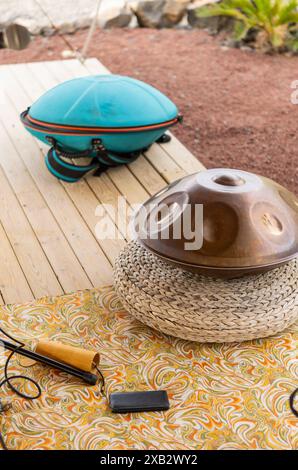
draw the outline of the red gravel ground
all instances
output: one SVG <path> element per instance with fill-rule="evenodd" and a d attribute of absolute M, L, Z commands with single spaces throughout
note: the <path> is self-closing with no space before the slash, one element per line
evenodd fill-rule
<path fill-rule="evenodd" d="M 178 106 L 185 117 L 184 124 L 175 129 L 175 135 L 208 167 L 234 167 L 260 173 L 276 180 L 298 194 L 298 157 L 297 153 L 298 135 L 297 131 L 298 113 L 298 105 L 291 104 L 291 83 L 298 78 L 298 57 L 272 56 L 235 49 L 227 49 L 222 47 L 218 38 L 213 38 L 203 31 L 197 30 L 156 30 L 137 29 L 133 30 L 119 30 L 97 31 L 89 51 L 89 56 L 97 57 L 114 73 L 126 74 L 148 82 L 167 94 Z M 67 48 L 60 36 L 55 36 L 50 38 L 36 38 L 28 49 L 22 52 L 0 51 L 0 63 L 6 63 L 60 59 L 62 50 Z M 86 31 L 81 31 L 67 38 L 75 48 L 80 48 L 86 36 Z"/>

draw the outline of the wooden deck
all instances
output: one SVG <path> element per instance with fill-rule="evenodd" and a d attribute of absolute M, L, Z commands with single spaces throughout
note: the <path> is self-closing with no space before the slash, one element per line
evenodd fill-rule
<path fill-rule="evenodd" d="M 44 155 L 47 149 L 24 129 L 19 119 L 19 114 L 48 89 L 65 80 L 90 74 L 109 73 L 96 59 L 88 59 L 83 66 L 78 60 L 57 61 L 0 66 L 0 94 L 1 98 L 0 117 L 0 302 L 5 304 L 22 302 L 48 295 L 58 295 L 63 293 L 112 283 L 112 266 L 115 258 L 126 242 L 122 240 L 96 240 L 95 227 L 98 221 L 95 210 L 99 203 L 116 204 L 119 195 L 125 195 L 128 205 L 142 202 L 167 184 L 187 174 L 204 168 L 174 136 L 169 144 L 155 145 L 135 162 L 127 166 L 109 170 L 99 178 L 88 176 L 79 183 L 71 184 L 60 182 L 49 173 L 44 164 Z M 109 215 L 115 225 L 120 218 L 115 219 L 112 210 Z"/>

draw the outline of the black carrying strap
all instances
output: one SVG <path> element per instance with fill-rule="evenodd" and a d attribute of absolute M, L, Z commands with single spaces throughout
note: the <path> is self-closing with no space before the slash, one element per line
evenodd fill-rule
<path fill-rule="evenodd" d="M 48 152 L 46 158 L 46 164 L 48 169 L 53 175 L 62 180 L 68 182 L 75 182 L 77 181 L 90 171 L 95 169 L 99 170 L 99 164 L 98 160 L 94 158 L 90 164 L 91 165 L 77 165 L 70 163 L 66 162 L 62 159 L 57 151 L 52 147 Z M 100 168 L 101 169 L 100 174 L 108 168 L 108 166 L 104 167 L 101 163 Z"/>
<path fill-rule="evenodd" d="M 88 157 L 90 158 L 90 154 L 95 151 L 97 155 L 101 154 L 103 155 L 107 154 L 107 152 L 103 144 L 102 143 L 101 139 L 93 139 L 91 144 L 91 148 L 83 151 L 73 152 L 64 150 L 58 143 L 56 139 L 55 138 L 50 136 L 46 136 L 46 140 L 51 144 L 53 149 L 55 149 L 57 153 L 66 158 L 72 159 Z"/>
<path fill-rule="evenodd" d="M 122 153 L 108 152 L 102 143 L 101 139 L 93 139 L 92 141 L 91 148 L 83 151 L 73 152 L 64 150 L 53 137 L 47 136 L 46 139 L 52 145 L 46 157 L 46 165 L 51 173 L 58 178 L 68 182 L 75 182 L 77 181 L 90 171 L 95 170 L 94 176 L 99 176 L 110 167 L 114 167 L 123 164 L 129 163 L 135 160 L 141 153 L 147 149 L 142 149 L 138 151 L 129 153 Z M 83 158 L 91 158 L 93 156 L 92 161 L 87 165 L 77 165 L 68 160 L 67 162 L 62 158 L 66 158 L 69 160 Z"/>

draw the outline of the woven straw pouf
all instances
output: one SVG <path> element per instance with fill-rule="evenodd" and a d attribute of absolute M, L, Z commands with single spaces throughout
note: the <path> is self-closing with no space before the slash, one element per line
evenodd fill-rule
<path fill-rule="evenodd" d="M 230 280 L 216 279 L 187 272 L 165 263 L 142 247 L 137 241 L 133 241 L 121 252 L 115 264 L 115 287 L 125 309 L 136 318 L 147 325 L 164 333 L 185 339 L 200 342 L 239 342 L 274 335 L 298 320 L 298 263 L 297 259 L 275 270 L 262 274 Z"/>

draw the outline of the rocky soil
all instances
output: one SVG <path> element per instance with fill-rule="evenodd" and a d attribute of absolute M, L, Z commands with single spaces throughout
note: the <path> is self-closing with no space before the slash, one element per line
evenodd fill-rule
<path fill-rule="evenodd" d="M 184 124 L 176 128 L 175 133 L 207 167 L 235 167 L 263 174 L 276 180 L 298 194 L 298 135 L 297 131 L 298 113 L 298 104 L 291 104 L 291 85 L 294 80 L 298 80 L 298 58 L 278 55 L 270 56 L 255 52 L 222 47 L 218 37 L 214 38 L 200 30 L 176 30 L 123 29 L 115 30 L 97 31 L 88 56 L 98 57 L 114 73 L 126 74 L 148 82 L 157 87 L 172 98 L 177 104 L 185 117 Z M 49 38 L 37 37 L 29 48 L 22 52 L 0 51 L 0 63 L 23 62 L 30 61 L 60 59 L 61 53 L 66 47 L 61 37 L 56 36 Z M 86 31 L 81 31 L 67 37 L 76 49 L 82 47 L 86 35 Z"/>

